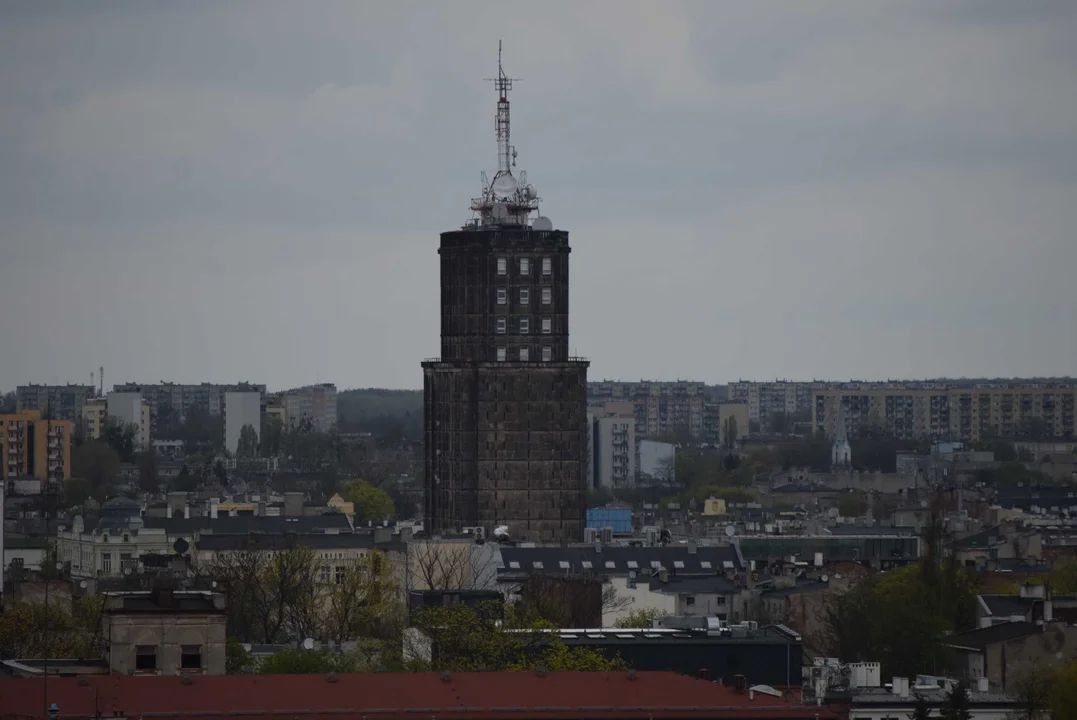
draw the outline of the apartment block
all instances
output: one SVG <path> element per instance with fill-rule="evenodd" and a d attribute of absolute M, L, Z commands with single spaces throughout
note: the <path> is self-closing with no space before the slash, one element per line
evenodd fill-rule
<path fill-rule="evenodd" d="M 223 414 L 224 418 L 225 448 L 228 452 L 235 454 L 239 447 L 242 430 L 246 425 L 252 427 L 257 438 L 261 433 L 261 420 L 263 411 L 262 394 L 258 392 L 226 392 L 224 396 Z"/>
<path fill-rule="evenodd" d="M 28 411 L 38 411 L 44 419 L 65 420 L 75 425 L 81 420 L 82 409 L 88 400 L 96 395 L 96 389 L 91 385 L 70 384 L 62 385 L 35 385 L 17 386 L 16 392 L 17 412 Z"/>
<path fill-rule="evenodd" d="M 854 436 L 865 426 L 877 427 L 902 439 L 929 438 L 975 442 L 988 437 L 1016 438 L 1031 436 L 1065 439 L 1077 436 L 1077 417 L 1075 413 L 1076 387 L 1003 384 L 989 386 L 952 388 L 941 384 L 929 389 L 898 386 L 837 389 L 815 391 L 812 418 L 814 428 L 833 438 L 842 419 L 846 434 Z"/>
<path fill-rule="evenodd" d="M 196 409 L 211 416 L 218 416 L 222 414 L 224 406 L 224 395 L 229 392 L 254 392 L 264 396 L 266 392 L 266 385 L 243 382 L 232 384 L 215 384 L 211 383 L 191 384 L 179 384 L 168 382 L 152 384 L 126 383 L 115 385 L 113 391 L 120 393 L 137 393 L 149 403 L 151 422 L 151 436 L 160 436 L 160 429 L 184 422 L 191 411 Z"/>
<path fill-rule="evenodd" d="M 337 390 L 335 384 L 317 384 L 284 391 L 280 395 L 280 401 L 290 425 L 295 426 L 306 420 L 310 421 L 314 430 L 321 432 L 328 432 L 337 424 Z"/>
<path fill-rule="evenodd" d="M 706 388 L 704 383 L 692 381 L 673 381 L 669 382 L 647 381 L 633 382 L 603 381 L 588 384 L 589 402 L 616 401 L 632 402 L 635 421 L 635 435 L 640 438 L 655 438 L 683 433 L 694 439 L 701 439 L 704 435 L 704 424 Z"/>
<path fill-rule="evenodd" d="M 70 421 L 43 419 L 41 413 L 35 409 L 0 416 L 0 471 L 5 479 L 34 477 L 44 483 L 61 483 L 70 476 L 71 434 L 73 425 Z"/>
<path fill-rule="evenodd" d="M 730 402 L 748 405 L 748 420 L 760 423 L 762 431 L 766 431 L 772 416 L 777 413 L 784 413 L 787 417 L 806 416 L 812 411 L 812 399 L 814 391 L 828 389 L 833 384 L 822 382 L 801 382 L 791 381 L 753 382 L 740 381 L 729 384 L 728 394 Z"/>
<path fill-rule="evenodd" d="M 634 486 L 636 478 L 636 452 L 635 419 L 631 417 L 609 417 L 597 416 L 594 421 L 594 477 L 596 487 L 614 490 Z"/>

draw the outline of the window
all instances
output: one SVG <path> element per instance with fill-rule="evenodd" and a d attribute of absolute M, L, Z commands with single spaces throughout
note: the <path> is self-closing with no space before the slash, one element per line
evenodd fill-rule
<path fill-rule="evenodd" d="M 561 569 L 568 570 L 570 569 L 570 563 L 567 561 L 559 561 L 559 566 Z"/>
<path fill-rule="evenodd" d="M 202 670 L 202 655 L 201 646 L 181 645 L 181 670 Z"/>
<path fill-rule="evenodd" d="M 675 560 L 673 564 L 675 569 L 683 569 L 684 567 L 684 562 L 680 560 Z"/>
<path fill-rule="evenodd" d="M 582 566 L 583 568 L 588 570 L 592 569 L 593 566 L 592 561 L 586 560 L 582 562 Z"/>
<path fill-rule="evenodd" d="M 503 257 L 499 257 L 497 260 L 497 275 L 507 275 L 507 258 Z"/>
<path fill-rule="evenodd" d="M 688 606 L 694 606 L 695 604 L 695 597 L 690 595 L 685 597 L 685 604 Z"/>
<path fill-rule="evenodd" d="M 547 287 L 542 287 L 542 304 L 546 305 L 550 305 L 552 302 L 552 292 L 551 288 Z"/>
<path fill-rule="evenodd" d="M 552 334 L 552 318 L 548 317 L 542 317 L 542 334 Z"/>
<path fill-rule="evenodd" d="M 498 288 L 496 292 L 496 300 L 498 305 L 507 305 L 507 290 L 504 288 Z"/>
<path fill-rule="evenodd" d="M 631 560 L 627 561 L 627 567 L 630 569 L 637 569 L 638 567 L 638 562 L 634 560 Z"/>
<path fill-rule="evenodd" d="M 526 346 L 519 349 L 519 359 L 521 362 L 525 362 L 529 361 L 529 350 Z"/>
<path fill-rule="evenodd" d="M 335 584 L 339 585 L 343 584 L 345 577 L 345 566 L 335 566 L 335 572 L 334 574 Z"/>
<path fill-rule="evenodd" d="M 551 258 L 542 258 L 542 274 L 548 276 L 552 274 L 552 262 Z"/>
<path fill-rule="evenodd" d="M 529 305 L 529 289 L 525 288 L 521 288 L 519 292 L 519 301 L 521 305 Z"/>
<path fill-rule="evenodd" d="M 542 349 L 542 362 L 550 362 L 552 359 L 552 348 L 548 346 L 544 346 Z"/>
<path fill-rule="evenodd" d="M 496 333 L 501 334 L 506 333 L 507 325 L 507 321 L 505 317 L 497 317 L 496 320 Z"/>
<path fill-rule="evenodd" d="M 135 671 L 151 672 L 156 671 L 157 667 L 156 658 L 156 646 L 136 646 L 135 655 Z"/>
<path fill-rule="evenodd" d="M 106 574 L 110 574 L 112 571 L 112 557 L 111 553 L 104 553 L 101 557 L 101 569 L 102 573 Z"/>
<path fill-rule="evenodd" d="M 323 584 L 328 584 L 330 579 L 330 570 L 328 565 L 322 565 L 319 570 L 319 581 Z"/>
<path fill-rule="evenodd" d="M 709 569 L 713 568 L 711 562 L 707 560 L 704 560 L 699 562 L 702 569 Z"/>
<path fill-rule="evenodd" d="M 520 563 L 517 561 L 510 561 L 509 564 L 510 569 L 520 569 Z"/>
<path fill-rule="evenodd" d="M 532 565 L 534 569 L 538 570 L 543 569 L 543 562 L 541 561 L 533 561 Z"/>
<path fill-rule="evenodd" d="M 496 358 L 498 362 L 504 362 L 506 359 L 506 347 L 498 347 L 496 350 Z"/>
<path fill-rule="evenodd" d="M 616 566 L 614 561 L 606 561 L 604 566 L 608 569 L 615 569 Z"/>
<path fill-rule="evenodd" d="M 519 325 L 519 332 L 522 334 L 529 334 L 529 317 L 525 316 L 520 318 Z"/>
<path fill-rule="evenodd" d="M 530 275 L 530 263 L 529 258 L 520 258 L 519 263 L 520 275 Z"/>

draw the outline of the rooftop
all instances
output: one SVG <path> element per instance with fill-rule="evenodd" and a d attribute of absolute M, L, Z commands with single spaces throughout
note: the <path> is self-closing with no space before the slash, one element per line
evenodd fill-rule
<path fill-rule="evenodd" d="M 1034 623 L 1028 622 L 1008 622 L 953 634 L 949 638 L 948 646 L 978 650 L 984 650 L 987 646 L 1024 637 L 1041 632 L 1041 627 Z"/>
<path fill-rule="evenodd" d="M 54 678 L 49 681 L 47 702 L 57 704 L 65 720 L 92 718 L 98 708 L 127 717 L 156 715 L 214 720 L 237 716 L 307 718 L 331 714 L 338 719 L 428 717 L 450 713 L 461 720 L 511 719 L 516 720 L 615 718 L 805 718 L 830 720 L 836 716 L 822 708 L 808 707 L 760 693 L 753 696 L 717 684 L 669 672 L 549 673 L 519 672 L 477 673 L 383 673 L 312 675 L 265 675 Z M 41 714 L 43 679 L 33 678 L 0 682 L 0 718 L 37 717 Z"/>
<path fill-rule="evenodd" d="M 314 549 L 323 549 L 404 548 L 406 544 L 396 541 L 376 543 L 372 533 L 267 533 L 258 532 L 244 535 L 201 534 L 197 542 L 197 551 L 278 550 L 294 547 L 308 547 Z"/>
<path fill-rule="evenodd" d="M 743 565 L 736 547 L 729 545 L 700 546 L 691 551 L 687 544 L 662 547 L 602 546 L 599 551 L 592 545 L 567 547 L 549 546 L 528 547 L 504 546 L 500 549 L 503 563 L 498 574 L 529 573 L 535 571 L 558 574 L 593 572 L 597 574 L 626 574 L 632 571 L 651 572 L 658 565 L 675 574 L 713 575 L 723 570 L 733 572 L 742 569 Z"/>

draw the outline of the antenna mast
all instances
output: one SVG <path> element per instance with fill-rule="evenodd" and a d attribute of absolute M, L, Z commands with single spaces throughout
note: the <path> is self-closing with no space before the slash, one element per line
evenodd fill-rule
<path fill-rule="evenodd" d="M 515 166 L 516 153 L 510 138 L 510 104 L 508 98 L 508 93 L 512 87 L 513 79 L 506 76 L 502 64 L 502 43 L 499 39 L 498 70 L 498 76 L 494 81 L 499 95 L 495 124 L 498 147 L 498 175 L 512 172 L 510 168 Z"/>

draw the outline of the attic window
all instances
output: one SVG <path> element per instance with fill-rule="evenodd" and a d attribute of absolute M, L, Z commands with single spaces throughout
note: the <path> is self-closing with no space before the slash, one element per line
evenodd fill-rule
<path fill-rule="evenodd" d="M 606 561 L 604 566 L 608 569 L 614 569 L 616 566 L 614 561 Z"/>
<path fill-rule="evenodd" d="M 700 564 L 701 568 L 706 569 L 711 569 L 712 565 L 710 561 L 702 560 L 704 561 L 700 561 Z"/>
<path fill-rule="evenodd" d="M 566 570 L 570 569 L 570 563 L 567 561 L 559 561 L 559 565 L 561 569 L 565 569 Z"/>
<path fill-rule="evenodd" d="M 638 562 L 633 560 L 629 560 L 626 564 L 629 569 L 637 569 L 638 567 Z"/>
<path fill-rule="evenodd" d="M 684 567 L 684 562 L 680 560 L 675 560 L 673 564 L 675 569 L 683 569 Z"/>
<path fill-rule="evenodd" d="M 586 560 L 581 563 L 583 568 L 589 570 L 593 568 L 593 564 L 592 561 Z"/>
<path fill-rule="evenodd" d="M 510 561 L 509 564 L 510 569 L 519 569 L 521 564 L 517 561 Z"/>
<path fill-rule="evenodd" d="M 723 562 L 723 568 L 726 569 L 733 569 L 734 565 L 732 561 L 726 560 L 724 561 Z"/>
<path fill-rule="evenodd" d="M 543 562 L 541 561 L 533 561 L 532 565 L 534 569 L 543 569 Z"/>
<path fill-rule="evenodd" d="M 651 568 L 654 569 L 660 569 L 661 565 L 660 561 L 656 560 L 652 560 L 650 563 Z"/>
<path fill-rule="evenodd" d="M 156 671 L 157 667 L 156 658 L 156 646 L 136 646 L 135 657 L 135 670 L 140 671 L 149 672 Z"/>

